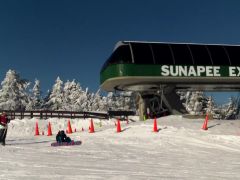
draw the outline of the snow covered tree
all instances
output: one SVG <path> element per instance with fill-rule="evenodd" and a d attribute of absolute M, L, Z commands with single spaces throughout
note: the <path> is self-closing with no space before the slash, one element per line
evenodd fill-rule
<path fill-rule="evenodd" d="M 89 90 L 83 91 L 79 83 L 76 83 L 74 79 L 72 82 L 67 81 L 64 85 L 63 92 L 64 96 L 63 101 L 63 108 L 64 110 L 77 111 L 86 111 L 87 109 L 86 107 L 88 103 L 87 92 Z"/>
<path fill-rule="evenodd" d="M 37 110 L 41 109 L 43 104 L 43 100 L 41 94 L 40 85 L 40 81 L 36 79 L 35 82 L 35 83 L 31 91 L 31 96 L 29 98 L 29 102 L 26 108 L 26 110 Z"/>
<path fill-rule="evenodd" d="M 84 111 L 88 110 L 86 108 L 88 102 L 87 101 L 87 97 L 88 89 L 85 90 L 87 91 L 83 91 L 81 86 L 80 83 L 77 83 L 74 81 L 73 80 L 71 84 L 72 90 L 70 97 L 73 111 L 74 110 L 77 111 L 81 110 L 79 111 Z"/>
<path fill-rule="evenodd" d="M 94 111 L 106 111 L 107 109 L 107 103 L 106 98 L 101 95 L 100 93 L 100 89 L 99 89 L 94 96 L 94 100 L 92 106 L 93 106 L 92 109 Z"/>
<path fill-rule="evenodd" d="M 225 119 L 235 119 L 235 117 L 237 113 L 237 107 L 238 109 L 237 104 L 237 102 L 235 98 L 231 97 L 230 99 L 229 97 L 229 102 L 226 107 L 225 110 Z"/>
<path fill-rule="evenodd" d="M 107 96 L 106 97 L 106 109 L 109 110 L 116 110 L 117 109 L 116 100 L 117 98 L 113 92 L 108 92 Z"/>
<path fill-rule="evenodd" d="M 206 99 L 203 92 L 201 91 L 189 91 L 185 92 L 178 92 L 179 95 L 180 93 L 180 100 L 184 101 L 183 102 L 183 104 L 188 112 L 193 115 L 199 115 L 204 114 L 204 109 L 206 105 L 205 99 Z"/>
<path fill-rule="evenodd" d="M 118 92 L 116 95 L 116 100 L 115 98 L 116 102 L 115 100 L 116 106 L 116 108 L 119 110 L 124 110 L 125 103 L 125 99 L 124 94 L 123 92 Z"/>
<path fill-rule="evenodd" d="M 107 111 L 108 110 L 107 107 L 107 97 L 103 96 L 101 96 L 101 102 L 99 106 L 99 110 L 102 111 Z"/>
<path fill-rule="evenodd" d="M 135 98 L 135 94 L 133 92 L 127 91 L 124 91 L 120 92 L 114 92 L 116 93 L 110 92 L 108 93 L 106 99 L 106 103 L 107 109 L 114 110 L 136 110 Z"/>
<path fill-rule="evenodd" d="M 85 91 L 81 90 L 79 93 L 79 95 L 77 99 L 76 100 L 75 104 L 74 104 L 76 109 L 80 110 L 81 111 L 89 111 L 90 106 L 89 103 L 90 105 L 89 96 L 90 96 L 88 90 L 88 89 L 87 87 Z"/>
<path fill-rule="evenodd" d="M 2 86 L 0 90 L 0 109 L 7 110 L 25 110 L 25 108 L 28 103 L 28 99 L 27 89 L 29 85 L 29 83 L 27 80 L 21 79 L 19 74 L 14 70 L 9 70 L 6 74 L 6 76 L 4 80 L 2 81 L 1 86 Z"/>
<path fill-rule="evenodd" d="M 117 110 L 129 110 L 134 106 L 134 101 L 132 97 L 132 93 L 128 92 L 119 92 L 116 94 L 108 93 L 107 98 L 101 94 L 99 89 L 96 93 L 89 93 L 88 88 L 85 90 L 82 89 L 79 83 L 74 80 L 70 82 L 69 80 L 63 84 L 63 82 L 58 76 L 53 86 L 51 91 L 48 91 L 47 96 L 43 99 L 41 95 L 40 86 L 40 81 L 36 79 L 33 88 L 27 94 L 27 89 L 30 83 L 28 81 L 21 79 L 19 75 L 13 70 L 9 70 L 6 75 L 5 79 L 2 83 L 2 87 L 0 90 L 0 108 L 4 110 L 37 110 L 41 109 L 50 110 L 82 111 L 107 111 L 108 109 Z"/>
<path fill-rule="evenodd" d="M 121 93 L 120 96 L 124 98 L 123 102 L 124 110 L 136 110 L 135 101 L 136 96 L 135 93 L 134 93 L 131 91 L 125 91 Z"/>
<path fill-rule="evenodd" d="M 89 99 L 89 107 L 88 107 L 90 111 L 99 111 L 99 103 L 101 103 L 100 100 L 101 102 L 101 98 L 99 92 L 101 90 L 99 90 L 95 93 L 96 94 L 92 93 L 87 97 L 89 97 L 88 101 Z"/>
<path fill-rule="evenodd" d="M 48 100 L 45 104 L 45 108 L 49 109 L 50 110 L 62 110 L 63 96 L 63 82 L 58 76 L 57 78 L 54 85 L 53 86 L 53 87 Z"/>
<path fill-rule="evenodd" d="M 206 106 L 205 111 L 207 114 L 215 114 L 214 111 L 214 101 L 212 97 L 213 96 L 211 96 L 207 98 L 207 102 Z"/>
<path fill-rule="evenodd" d="M 73 108 L 71 108 L 72 104 L 72 99 L 70 98 L 72 90 L 71 83 L 69 80 L 68 81 L 64 83 L 63 92 L 63 98 L 62 109 L 65 110 L 69 111 Z"/>

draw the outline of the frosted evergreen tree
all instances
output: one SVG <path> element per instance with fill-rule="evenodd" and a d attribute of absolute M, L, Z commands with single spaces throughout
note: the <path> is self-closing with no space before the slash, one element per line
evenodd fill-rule
<path fill-rule="evenodd" d="M 116 96 L 116 105 L 118 110 L 124 110 L 125 106 L 125 101 L 124 92 L 119 92 Z"/>
<path fill-rule="evenodd" d="M 124 108 L 124 104 L 125 106 L 124 101 L 125 101 L 124 96 L 124 92 L 121 92 L 117 91 L 113 93 L 109 93 L 108 96 L 108 101 L 107 99 L 108 104 L 107 105 L 109 109 L 117 111 L 115 110 L 123 110 Z"/>
<path fill-rule="evenodd" d="M 36 79 L 35 82 L 35 83 L 31 91 L 31 96 L 29 98 L 29 103 L 26 108 L 26 110 L 37 110 L 41 109 L 43 104 L 43 100 L 41 96 L 40 83 L 40 81 Z"/>
<path fill-rule="evenodd" d="M 50 110 L 62 110 L 63 96 L 63 82 L 58 76 L 57 78 L 54 85 L 53 86 L 53 87 L 48 100 L 45 105 L 46 108 Z"/>
<path fill-rule="evenodd" d="M 72 104 L 72 101 L 70 97 L 72 90 L 71 83 L 68 79 L 68 81 L 64 83 L 63 92 L 63 98 L 62 109 L 65 110 L 69 111 L 73 108 L 71 108 Z"/>
<path fill-rule="evenodd" d="M 204 94 L 202 91 L 195 91 L 193 92 L 189 91 L 185 93 L 186 94 L 181 97 L 181 98 L 186 100 L 185 101 L 183 104 L 188 112 L 190 113 L 188 114 L 197 115 L 204 114 L 204 107 L 206 106 Z"/>
<path fill-rule="evenodd" d="M 92 106 L 93 106 L 92 109 L 94 111 L 106 111 L 107 109 L 107 101 L 106 97 L 103 97 L 100 93 L 100 88 L 94 95 L 93 103 Z"/>
<path fill-rule="evenodd" d="M 112 110 L 136 110 L 135 98 L 135 94 L 129 91 L 124 91 L 120 92 L 114 92 L 116 93 L 110 92 L 108 93 L 106 99 L 107 109 Z"/>
<path fill-rule="evenodd" d="M 95 94 L 93 93 L 89 96 L 90 98 L 89 97 L 90 104 L 88 105 L 90 105 L 89 109 L 91 110 L 89 111 L 99 111 L 99 106 L 101 102 L 101 98 L 99 93 L 100 91 L 99 89 Z"/>
<path fill-rule="evenodd" d="M 88 102 L 87 101 L 87 89 L 86 92 L 83 91 L 79 83 L 76 83 L 74 79 L 72 82 L 69 82 L 69 81 L 65 83 L 63 93 L 64 91 L 64 96 L 63 107 L 65 110 L 76 111 L 84 111 L 88 110 L 86 108 Z"/>
<path fill-rule="evenodd" d="M 225 119 L 235 119 L 235 115 L 237 114 L 237 105 L 236 98 L 235 100 L 232 96 L 230 99 L 229 97 L 229 102 L 226 107 L 225 112 Z"/>
<path fill-rule="evenodd" d="M 94 93 L 88 93 L 87 96 L 87 103 L 85 109 L 87 109 L 87 111 L 93 111 L 94 96 Z"/>
<path fill-rule="evenodd" d="M 47 110 L 48 110 L 48 107 L 47 102 L 50 100 L 51 90 L 48 89 L 46 94 L 44 98 L 43 97 L 43 102 L 42 109 Z"/>
<path fill-rule="evenodd" d="M 184 107 L 187 108 L 187 106 L 190 100 L 191 94 L 192 94 L 191 91 L 177 91 L 177 93 L 180 97 L 180 101 L 181 100 Z"/>
<path fill-rule="evenodd" d="M 115 101 L 113 99 L 113 92 L 108 92 L 107 96 L 106 96 L 107 110 L 114 110 L 116 105 L 115 106 Z"/>
<path fill-rule="evenodd" d="M 123 106 L 124 108 L 122 109 L 127 110 L 134 110 L 136 109 L 135 102 L 135 94 L 133 92 L 129 91 L 125 91 L 121 93 L 120 96 L 121 97 L 123 98 Z"/>
<path fill-rule="evenodd" d="M 100 89 L 95 93 L 90 93 L 86 94 L 87 100 L 87 107 L 88 111 L 107 111 L 107 104 L 108 98 L 101 95 Z"/>
<path fill-rule="evenodd" d="M 110 110 L 118 110 L 119 108 L 119 103 L 117 103 L 119 95 L 116 95 L 116 93 L 110 92 L 107 94 L 107 109 Z"/>
<path fill-rule="evenodd" d="M 205 110 L 206 113 L 209 114 L 215 114 L 214 111 L 214 101 L 212 97 L 213 96 L 211 96 L 207 98 L 207 105 L 205 106 L 207 106 Z"/>
<path fill-rule="evenodd" d="M 103 96 L 101 96 L 101 101 L 99 102 L 101 102 L 99 106 L 99 110 L 102 111 L 107 111 L 108 110 L 107 107 L 107 97 Z"/>
<path fill-rule="evenodd" d="M 180 97 L 180 101 L 184 101 L 184 102 L 188 101 L 189 97 L 191 93 L 190 91 L 176 91 L 176 92 L 179 96 Z"/>
<path fill-rule="evenodd" d="M 89 94 L 88 89 L 87 87 L 85 91 L 81 90 L 81 91 L 79 95 L 77 100 L 76 98 L 76 104 L 75 102 L 76 108 L 77 108 L 81 111 L 90 111 L 91 107 L 90 106 L 90 98 L 89 100 L 90 96 L 90 92 Z"/>
<path fill-rule="evenodd" d="M 77 111 L 86 111 L 86 108 L 85 108 L 87 104 L 87 90 L 85 91 L 83 91 L 81 86 L 80 83 L 76 83 L 74 80 L 71 83 L 71 91 L 70 98 L 72 106 L 72 110 Z"/>
<path fill-rule="evenodd" d="M 9 70 L 6 74 L 6 76 L 4 80 L 3 80 L 1 84 L 0 97 L 0 109 L 7 110 L 25 110 L 25 108 L 28 103 L 28 98 L 27 89 L 29 85 L 29 83 L 27 80 L 21 79 L 19 75 L 16 71 L 12 70 Z"/>

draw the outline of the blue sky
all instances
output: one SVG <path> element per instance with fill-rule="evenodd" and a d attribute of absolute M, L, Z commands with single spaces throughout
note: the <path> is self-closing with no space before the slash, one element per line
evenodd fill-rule
<path fill-rule="evenodd" d="M 83 87 L 89 87 L 90 91 L 96 91 L 99 87 L 99 74 L 101 67 L 111 53 L 116 42 L 120 40 L 153 41 L 176 42 L 209 43 L 240 44 L 240 1 L 234 0 L 201 0 L 197 1 L 189 0 L 123 0 L 119 1 L 113 0 L 90 0 L 86 1 L 76 0 L 9 0 L 0 2 L 0 81 L 2 81 L 8 69 L 14 69 L 23 77 L 33 82 L 35 78 L 40 79 L 42 90 L 44 92 L 51 88 L 58 75 L 63 81 L 75 79 L 80 82 Z M 229 93 L 219 93 L 214 95 L 223 101 L 228 99 Z"/>

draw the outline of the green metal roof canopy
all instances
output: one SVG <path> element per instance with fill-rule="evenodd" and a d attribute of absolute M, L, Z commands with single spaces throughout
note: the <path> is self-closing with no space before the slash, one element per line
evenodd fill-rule
<path fill-rule="evenodd" d="M 240 89 L 240 46 L 236 45 L 195 44 L 179 43 L 145 42 L 121 41 L 117 43 L 113 52 L 101 69 L 100 78 L 101 88 L 107 91 L 122 90 L 147 91 L 154 91 L 160 87 L 158 86 L 172 86 L 177 89 L 189 89 L 222 91 L 235 91 Z"/>

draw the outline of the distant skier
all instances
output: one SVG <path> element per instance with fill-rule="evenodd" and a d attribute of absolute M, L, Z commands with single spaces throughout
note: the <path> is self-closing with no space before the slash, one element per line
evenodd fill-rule
<path fill-rule="evenodd" d="M 56 136 L 56 140 L 58 143 L 62 143 L 65 142 L 70 143 L 71 141 L 70 137 L 67 137 L 64 131 L 62 129 L 61 132 L 60 130 Z"/>
<path fill-rule="evenodd" d="M 0 117 L 0 141 L 4 147 L 5 145 L 5 141 L 7 133 L 8 125 L 8 124 L 10 121 L 8 118 L 6 113 L 4 112 L 3 112 Z"/>

